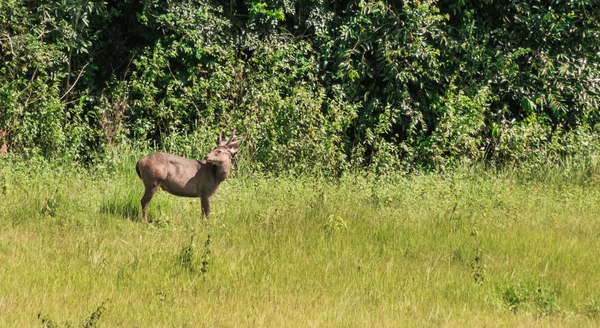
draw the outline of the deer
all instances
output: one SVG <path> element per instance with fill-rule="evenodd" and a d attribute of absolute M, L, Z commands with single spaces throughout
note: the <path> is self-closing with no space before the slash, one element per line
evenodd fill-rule
<path fill-rule="evenodd" d="M 241 142 L 247 138 L 248 131 L 241 137 L 235 135 L 237 129 L 233 128 L 230 138 L 224 142 L 222 138 L 223 131 L 219 134 L 217 146 L 202 160 L 195 160 L 163 152 L 158 152 L 143 157 L 136 163 L 136 171 L 144 185 L 145 191 L 141 201 L 143 219 L 148 224 L 147 208 L 154 195 L 161 189 L 175 196 L 200 198 L 201 202 L 203 220 L 208 220 L 210 213 L 210 197 L 214 195 L 219 186 L 228 176 L 232 163 L 232 156 L 237 153 Z"/>

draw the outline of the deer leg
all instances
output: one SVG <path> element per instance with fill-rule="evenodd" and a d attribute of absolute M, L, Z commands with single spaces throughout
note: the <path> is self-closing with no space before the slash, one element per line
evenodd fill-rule
<path fill-rule="evenodd" d="M 201 198 L 202 212 L 202 217 L 207 220 L 210 214 L 210 208 L 209 197 L 205 196 L 202 196 Z"/>
<path fill-rule="evenodd" d="M 151 200 L 158 190 L 158 186 L 155 186 L 151 187 L 146 187 L 146 189 L 143 198 L 141 199 L 142 213 L 144 219 L 146 223 L 148 223 L 147 210 L 148 205 Z"/>

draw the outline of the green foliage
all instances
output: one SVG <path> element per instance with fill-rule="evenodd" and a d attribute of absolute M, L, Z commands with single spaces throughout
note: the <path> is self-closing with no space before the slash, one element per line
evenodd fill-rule
<path fill-rule="evenodd" d="M 94 0 L 40 1 L 5 0 L 0 3 L 0 152 L 90 163 L 104 159 L 112 147 L 124 144 L 158 148 L 201 159 L 221 129 L 250 129 L 246 167 L 255 171 L 307 173 L 338 176 L 347 171 L 366 168 L 377 173 L 405 170 L 440 170 L 483 161 L 496 165 L 536 166 L 542 163 L 554 163 L 600 148 L 597 131 L 600 121 L 600 9 L 587 1 L 552 2 L 536 1 L 382 1 L 246 0 L 224 1 L 187 0 L 175 2 L 164 0 L 103 2 Z"/>
<path fill-rule="evenodd" d="M 493 96 L 488 88 L 484 87 L 471 96 L 466 95 L 462 90 L 449 89 L 444 96 L 440 98 L 434 108 L 437 110 L 439 117 L 436 130 L 426 139 L 421 147 L 422 151 L 421 155 L 429 158 L 429 162 L 442 169 L 448 166 L 467 165 L 480 161 L 485 155 L 486 137 L 497 133 L 489 133 L 485 120 Z"/>
<path fill-rule="evenodd" d="M 0 73 L 0 122 L 2 143 L 8 144 L 8 150 L 22 153 L 28 156 L 41 155 L 47 158 L 62 158 L 67 157 L 75 160 L 92 156 L 100 145 L 95 125 L 95 113 L 87 108 L 88 96 L 93 85 L 89 75 L 90 54 L 93 41 L 97 39 L 97 26 L 91 26 L 90 20 L 104 10 L 103 3 L 78 1 L 44 2 L 32 1 L 25 3 L 10 0 L 2 2 L 0 9 L 0 46 L 2 50 L 0 57 L 1 66 Z M 80 87 L 87 83 L 87 88 Z"/>

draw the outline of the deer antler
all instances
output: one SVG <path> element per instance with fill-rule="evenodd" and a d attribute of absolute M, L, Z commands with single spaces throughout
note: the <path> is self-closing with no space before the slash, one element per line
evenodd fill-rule
<path fill-rule="evenodd" d="M 236 136 L 236 127 L 233 127 L 232 132 L 232 133 L 226 144 L 230 144 Z"/>
<path fill-rule="evenodd" d="M 223 130 L 221 130 L 221 131 L 218 138 L 218 145 L 222 145 L 223 144 L 222 139 Z"/>

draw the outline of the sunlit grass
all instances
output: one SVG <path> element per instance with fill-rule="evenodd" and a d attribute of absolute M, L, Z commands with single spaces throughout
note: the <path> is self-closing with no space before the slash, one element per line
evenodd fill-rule
<path fill-rule="evenodd" d="M 353 176 L 329 182 L 305 178 L 236 177 L 224 182 L 212 201 L 213 215 L 208 223 L 201 221 L 199 200 L 159 193 L 150 205 L 151 225 L 139 221 L 139 201 L 143 188 L 132 167 L 124 166 L 104 173 L 46 168 L 34 171 L 6 166 L 0 170 L 3 188 L 0 210 L 0 326 L 40 326 L 43 320 L 61 326 L 81 326 L 95 315 L 98 326 L 418 326 L 597 326 L 600 315 L 600 263 L 597 259 L 600 242 L 600 192 L 597 183 L 551 179 L 545 182 L 516 179 L 514 174 L 470 171 L 441 175 L 409 176 L 381 179 Z"/>

